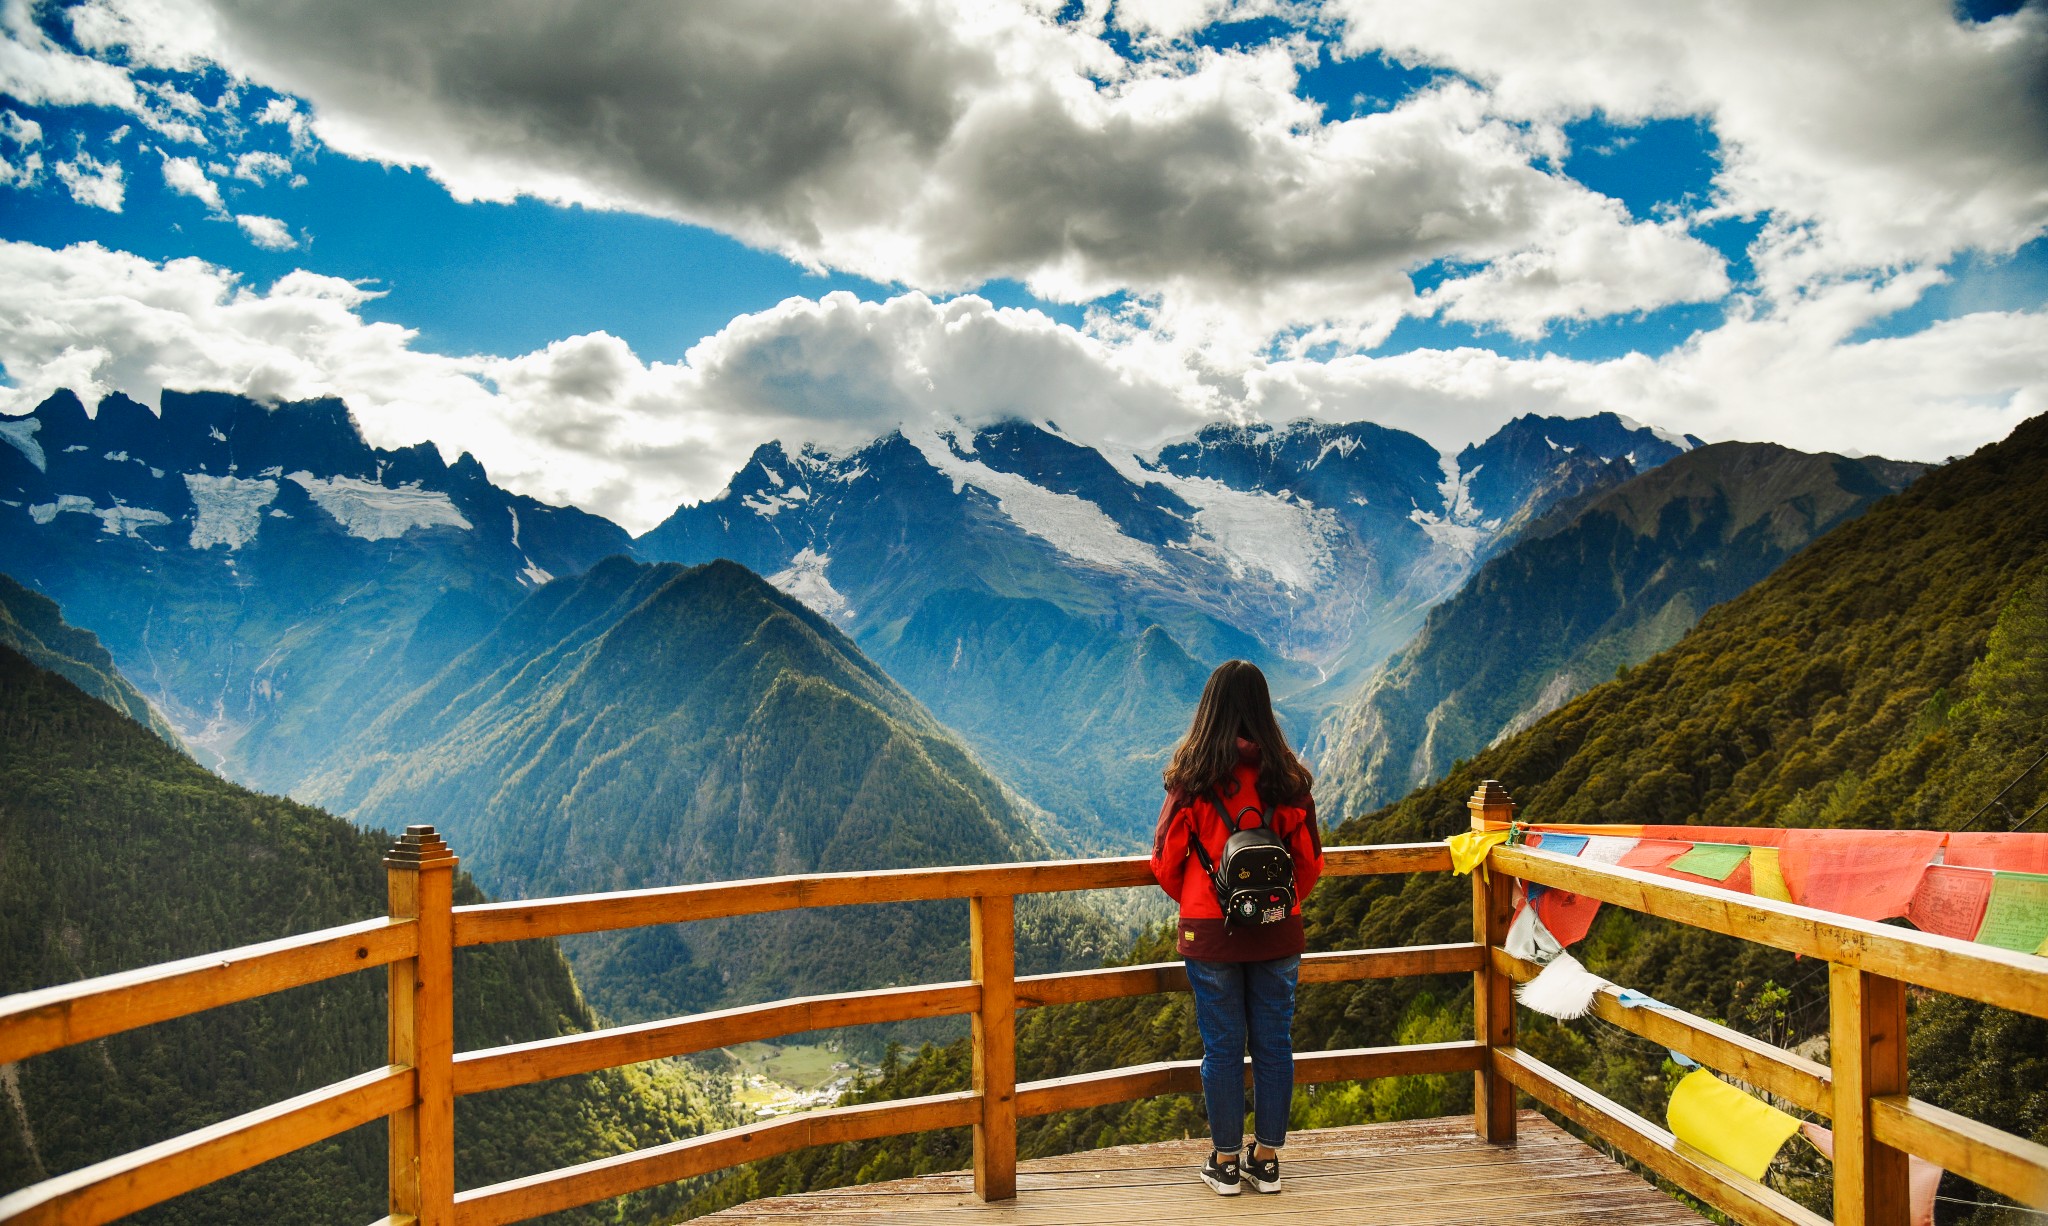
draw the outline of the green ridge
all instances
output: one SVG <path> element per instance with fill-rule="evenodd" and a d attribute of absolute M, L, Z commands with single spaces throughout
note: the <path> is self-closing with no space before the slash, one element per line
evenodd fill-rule
<path fill-rule="evenodd" d="M 1703 447 L 1537 523 L 1510 549 L 1486 564 L 1458 594 L 1432 611 L 1421 633 L 1372 677 L 1358 700 L 1338 717 L 1338 730 L 1320 759 L 1331 818 L 1372 811 L 1441 776 L 1454 763 L 1529 725 L 1594 685 L 1678 642 L 1707 609 L 1748 589 L 1812 540 L 1905 486 L 1923 466 L 1804 453 L 1769 444 L 1723 443 Z"/>
<path fill-rule="evenodd" d="M 12 648 L 33 664 L 63 676 L 89 695 L 141 724 L 169 744 L 184 750 L 184 745 L 166 721 L 121 673 L 111 655 L 92 632 L 65 624 L 57 603 L 0 573 L 0 644 Z"/>
<path fill-rule="evenodd" d="M 0 646 L 0 928 L 0 994 L 38 988 L 369 918 L 386 909 L 382 853 L 389 840 L 307 806 L 257 794 L 223 781 L 65 680 Z M 35 1057 L 9 1068 L 0 1109 L 0 1193 L 379 1067 L 386 1053 L 384 987 L 380 970 L 302 988 Z M 462 1099 L 457 1110 L 459 1184 L 472 1187 L 721 1127 L 724 1114 L 674 1066 L 656 1064 Z M 139 1224 L 260 1223 L 270 1226 L 372 1220 L 385 1212 L 385 1141 L 381 1122 L 281 1158 L 138 1215 Z M 552 942 L 527 942 L 461 951 L 457 960 L 456 1047 L 469 1049 L 585 1031 L 594 1021 Z M 683 1191 L 670 1190 L 559 1216 L 564 1222 L 641 1222 L 659 1216 Z M 465 876 L 457 877 L 458 902 L 483 900 Z"/>
<path fill-rule="evenodd" d="M 533 897 L 795 873 L 1000 862 L 1046 854 L 1025 810 L 939 723 L 826 621 L 735 563 L 641 565 L 613 557 L 582 576 L 549 584 L 338 755 L 339 766 L 309 783 L 306 794 L 371 825 L 436 824 L 486 887 L 505 897 Z M 956 902 L 804 911 L 582 937 L 567 943 L 585 989 L 606 1016 L 629 1021 L 794 995 L 965 977 L 965 909 Z M 1072 903 L 1027 907 L 1039 919 L 1019 956 L 1031 966 L 1095 964 L 1110 946 L 1112 929 Z"/>

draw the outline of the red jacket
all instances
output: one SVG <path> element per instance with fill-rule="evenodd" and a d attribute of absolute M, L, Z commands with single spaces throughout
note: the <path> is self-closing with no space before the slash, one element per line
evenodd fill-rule
<path fill-rule="evenodd" d="M 1302 953 L 1305 946 L 1299 900 L 1307 897 L 1323 871 L 1324 860 L 1312 796 L 1302 806 L 1281 806 L 1270 812 L 1268 821 L 1289 850 L 1294 863 L 1297 904 L 1286 921 L 1248 929 L 1227 930 L 1215 894 L 1190 846 L 1197 831 L 1212 862 L 1219 862 L 1231 830 L 1206 795 L 1189 798 L 1169 792 L 1159 816 L 1150 866 L 1159 885 L 1179 903 L 1180 918 L 1177 947 L 1184 956 L 1213 961 L 1260 961 Z M 1251 742 L 1239 739 L 1240 760 L 1231 777 L 1216 788 L 1226 807 L 1238 813 L 1261 805 L 1256 786 L 1260 752 Z"/>

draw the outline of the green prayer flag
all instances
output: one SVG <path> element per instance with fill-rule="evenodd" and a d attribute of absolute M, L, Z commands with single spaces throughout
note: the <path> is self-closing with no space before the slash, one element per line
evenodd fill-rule
<path fill-rule="evenodd" d="M 2000 871 L 1996 873 L 1976 942 L 2031 954 L 2042 948 L 2048 939 L 2048 875 Z"/>
<path fill-rule="evenodd" d="M 1750 854 L 1751 846 L 1739 844 L 1695 843 L 1692 849 L 1667 865 L 1669 869 L 1709 878 L 1718 881 L 1725 881 Z"/>

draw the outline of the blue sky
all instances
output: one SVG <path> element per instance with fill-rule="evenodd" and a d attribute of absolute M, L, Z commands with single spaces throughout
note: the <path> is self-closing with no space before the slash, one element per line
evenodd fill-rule
<path fill-rule="evenodd" d="M 1053 15 L 1005 0 L 948 0 L 930 14 L 892 1 L 499 6 L 482 25 L 464 0 L 268 11 L 195 0 L 82 0 L 7 14 L 0 185 L 17 304 L 0 321 L 1 407 L 16 413 L 60 383 L 97 395 L 212 383 L 267 396 L 343 394 L 373 435 L 476 451 L 515 484 L 634 519 L 714 487 L 721 468 L 770 435 L 843 442 L 916 416 L 1052 416 L 1103 445 L 1143 448 L 1217 417 L 1372 416 L 1452 448 L 1519 411 L 1618 411 L 1702 435 L 1935 457 L 1999 434 L 2043 402 L 2037 343 L 2048 292 L 2048 108 L 2031 87 L 2048 59 L 2048 13 L 2038 4 L 1885 0 L 1881 22 L 1840 0 L 1840 23 L 1793 22 L 1759 0 L 1722 16 L 1654 21 L 1621 2 L 1471 0 L 1427 9 L 1369 0 L 1280 9 L 1254 0 L 1075 2 Z M 946 392 L 935 369 L 1037 363 L 1067 372 Z"/>

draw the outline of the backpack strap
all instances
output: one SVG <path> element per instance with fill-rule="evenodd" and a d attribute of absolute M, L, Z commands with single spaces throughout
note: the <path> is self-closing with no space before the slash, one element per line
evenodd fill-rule
<path fill-rule="evenodd" d="M 1255 812 L 1259 819 L 1259 826 L 1277 835 L 1277 827 L 1269 817 L 1269 810 L 1263 806 L 1253 806 L 1234 814 L 1223 804 L 1213 784 L 1208 793 L 1210 801 L 1225 824 L 1228 831 L 1234 834 L 1242 831 L 1241 820 L 1244 812 Z"/>
<path fill-rule="evenodd" d="M 1219 899 L 1219 904 L 1227 891 L 1214 862 L 1204 847 L 1198 823 L 1190 820 L 1190 839 L 1191 849 L 1201 865 Z M 1212 786 L 1208 797 L 1218 814 L 1228 823 L 1225 811 L 1217 800 Z"/>
<path fill-rule="evenodd" d="M 1190 839 L 1191 849 L 1204 870 L 1221 906 L 1228 896 L 1229 888 L 1218 871 L 1218 867 L 1205 849 L 1198 826 L 1191 821 Z M 1213 784 L 1205 796 L 1230 833 L 1239 833 L 1242 812 L 1233 815 L 1223 803 Z M 1255 806 L 1247 811 L 1257 812 L 1261 827 L 1278 834 L 1269 821 L 1268 811 L 1263 806 Z"/>

